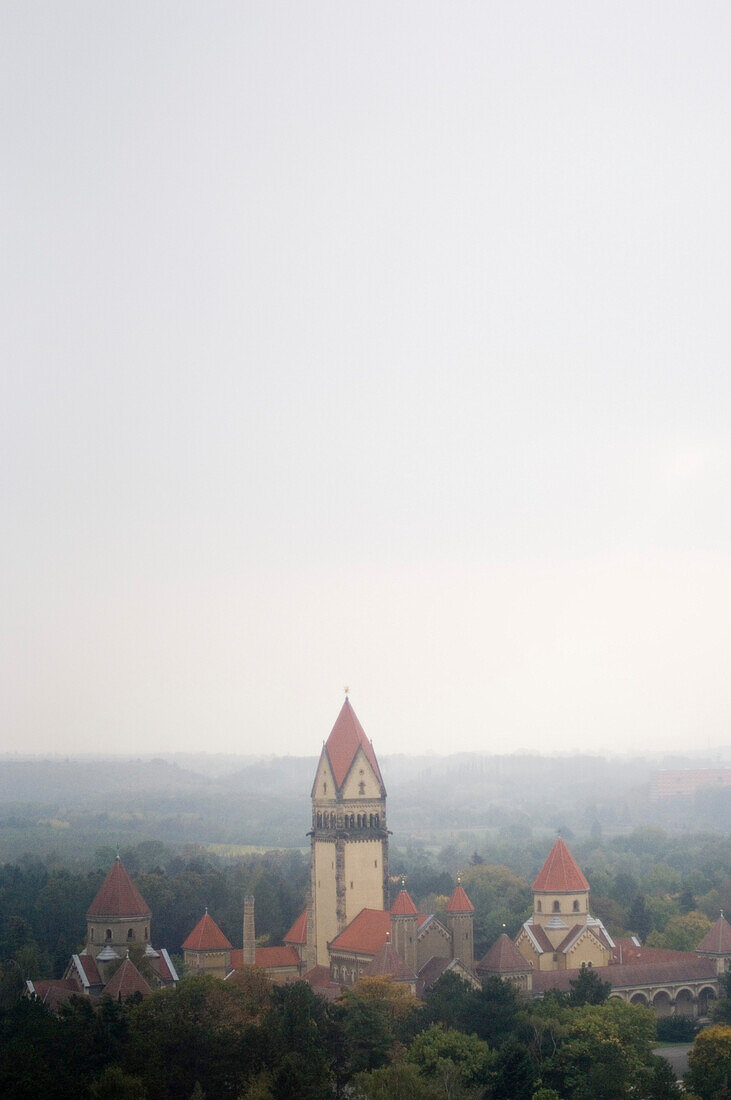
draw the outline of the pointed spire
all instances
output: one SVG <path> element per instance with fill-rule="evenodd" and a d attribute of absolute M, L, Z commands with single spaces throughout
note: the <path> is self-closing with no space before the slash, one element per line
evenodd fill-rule
<path fill-rule="evenodd" d="M 565 843 L 559 836 L 553 845 L 549 854 L 533 884 L 533 892 L 579 893 L 589 891 L 589 884 Z"/>
<path fill-rule="evenodd" d="M 118 855 L 87 912 L 87 917 L 107 916 L 126 917 L 151 917 L 151 911 L 124 867 Z"/>
<path fill-rule="evenodd" d="M 446 911 L 449 913 L 467 913 L 474 912 L 474 907 L 461 885 L 461 876 L 458 876 L 458 883 L 454 890 L 448 903 Z"/>
<path fill-rule="evenodd" d="M 403 886 L 399 892 L 390 911 L 392 915 L 399 916 L 412 916 L 417 914 L 417 909 L 407 890 Z"/>
<path fill-rule="evenodd" d="M 362 749 L 378 780 L 382 785 L 382 778 L 372 745 L 368 739 L 351 705 L 347 696 L 325 745 L 326 751 L 337 787 L 341 787 L 356 756 L 358 750 Z"/>

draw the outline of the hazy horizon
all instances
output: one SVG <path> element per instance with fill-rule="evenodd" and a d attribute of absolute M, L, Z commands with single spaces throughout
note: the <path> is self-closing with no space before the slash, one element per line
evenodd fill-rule
<path fill-rule="evenodd" d="M 731 450 L 728 425 L 731 394 L 731 141 L 731 7 L 721 3 L 411 3 L 103 3 L 6 2 L 0 53 L 3 254 L 0 317 L 5 368 L 1 385 L 0 751 L 77 753 L 206 751 L 316 755 L 337 717 L 345 685 L 376 752 L 715 752 L 731 743 Z"/>

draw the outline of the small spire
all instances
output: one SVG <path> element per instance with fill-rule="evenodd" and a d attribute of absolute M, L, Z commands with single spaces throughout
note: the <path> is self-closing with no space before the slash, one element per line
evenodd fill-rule
<path fill-rule="evenodd" d="M 345 695 L 346 699 L 348 698 L 349 694 L 349 690 L 350 690 L 348 685 L 345 685 L 344 690 Z"/>
<path fill-rule="evenodd" d="M 458 873 L 457 877 L 457 881 L 458 885 L 461 885 L 461 873 Z"/>
<path fill-rule="evenodd" d="M 120 859 L 120 849 L 119 845 L 117 845 L 117 849 L 116 860 L 119 861 Z"/>
<path fill-rule="evenodd" d="M 205 909 L 205 913 L 207 916 L 208 912 L 208 907 L 206 904 Z"/>
<path fill-rule="evenodd" d="M 387 931 L 386 934 L 386 942 L 389 943 L 390 943 L 390 931 Z"/>
<path fill-rule="evenodd" d="M 405 889 L 405 878 L 406 877 L 402 876 L 401 881 L 401 885 L 402 889 Z"/>

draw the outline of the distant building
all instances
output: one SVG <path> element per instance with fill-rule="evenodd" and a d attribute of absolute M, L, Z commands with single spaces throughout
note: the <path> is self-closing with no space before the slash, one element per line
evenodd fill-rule
<path fill-rule="evenodd" d="M 659 771 L 652 790 L 652 795 L 655 799 L 664 800 L 675 798 L 687 798 L 702 789 L 722 789 L 731 787 L 731 768 L 709 769 L 665 770 Z"/>
<path fill-rule="evenodd" d="M 444 923 L 433 914 L 419 914 L 404 885 L 389 910 L 388 833 L 386 818 L 386 792 L 375 753 L 347 697 L 321 753 L 312 789 L 311 884 L 309 903 L 288 932 L 281 947 L 255 947 L 254 898 L 244 900 L 243 950 L 234 949 L 207 912 L 183 944 L 186 965 L 195 971 L 221 974 L 230 966 L 229 977 L 244 965 L 257 965 L 277 983 L 305 979 L 321 994 L 331 998 L 363 976 L 387 975 L 419 992 L 433 983 L 445 969 L 453 970 L 474 984 L 479 984 L 474 969 L 474 907 L 460 884 L 450 898 Z"/>
<path fill-rule="evenodd" d="M 653 1008 L 659 1016 L 707 1017 L 711 1001 L 719 995 L 718 976 L 731 968 L 731 928 L 722 914 L 694 953 L 644 947 L 636 937 L 613 940 L 600 920 L 590 915 L 589 884 L 563 840 L 558 838 L 533 884 L 533 914 L 520 929 L 513 944 L 504 934 L 477 965 L 477 974 L 498 976 L 511 981 L 530 996 L 537 997 L 552 989 L 568 992 L 584 966 L 598 969 L 602 980 L 609 983 L 612 997 Z"/>
<path fill-rule="evenodd" d="M 136 992 L 146 997 L 155 988 L 174 985 L 179 979 L 167 949 L 154 950 L 150 937 L 152 914 L 118 856 L 87 911 L 87 934 L 84 950 L 71 956 L 62 980 L 30 980 L 26 982 L 27 992 L 54 1008 L 76 994 L 95 998 L 109 996 L 117 1000 L 124 1000 Z M 144 976 L 130 957 L 131 951 L 145 971 Z"/>

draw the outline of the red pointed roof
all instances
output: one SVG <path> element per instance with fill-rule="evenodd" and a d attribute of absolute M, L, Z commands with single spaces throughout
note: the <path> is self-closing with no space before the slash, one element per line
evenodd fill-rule
<path fill-rule="evenodd" d="M 562 838 L 558 837 L 532 887 L 533 891 L 539 892 L 562 893 L 569 893 L 589 891 L 589 884 Z"/>
<path fill-rule="evenodd" d="M 285 944 L 302 944 L 306 943 L 307 935 L 307 910 L 305 909 L 295 921 L 289 931 L 283 938 Z"/>
<path fill-rule="evenodd" d="M 103 990 L 103 994 L 119 1000 L 125 1000 L 137 992 L 145 996 L 149 995 L 152 991 L 149 985 L 129 958 L 128 956 L 121 964 Z"/>
<path fill-rule="evenodd" d="M 447 905 L 446 912 L 474 912 L 474 907 L 460 883 L 455 888 Z"/>
<path fill-rule="evenodd" d="M 731 927 L 722 913 L 709 931 L 696 948 L 696 952 L 722 955 L 731 954 Z"/>
<path fill-rule="evenodd" d="M 391 928 L 390 913 L 387 911 L 364 908 L 332 942 L 331 948 L 345 950 L 349 950 L 368 955 L 375 955 L 383 945 Z"/>
<path fill-rule="evenodd" d="M 530 965 L 506 933 L 502 933 L 484 957 L 477 965 L 478 970 L 501 972 L 507 972 L 529 970 Z"/>
<path fill-rule="evenodd" d="M 397 982 L 402 981 L 416 981 L 416 976 L 400 957 L 388 938 L 384 944 L 365 969 L 364 974 L 369 977 L 386 976 Z"/>
<path fill-rule="evenodd" d="M 342 786 L 359 748 L 363 750 L 379 782 L 383 785 L 381 774 L 371 742 L 367 738 L 359 721 L 347 696 L 326 743 L 325 748 L 337 787 Z"/>
<path fill-rule="evenodd" d="M 406 889 L 402 887 L 390 911 L 394 915 L 417 915 L 417 909 L 414 903 Z"/>
<path fill-rule="evenodd" d="M 187 949 L 199 951 L 212 950 L 230 950 L 232 946 L 227 938 L 213 919 L 206 911 L 182 945 L 183 949 Z"/>
<path fill-rule="evenodd" d="M 87 917 L 151 917 L 151 911 L 134 884 L 118 856 L 87 911 Z"/>

